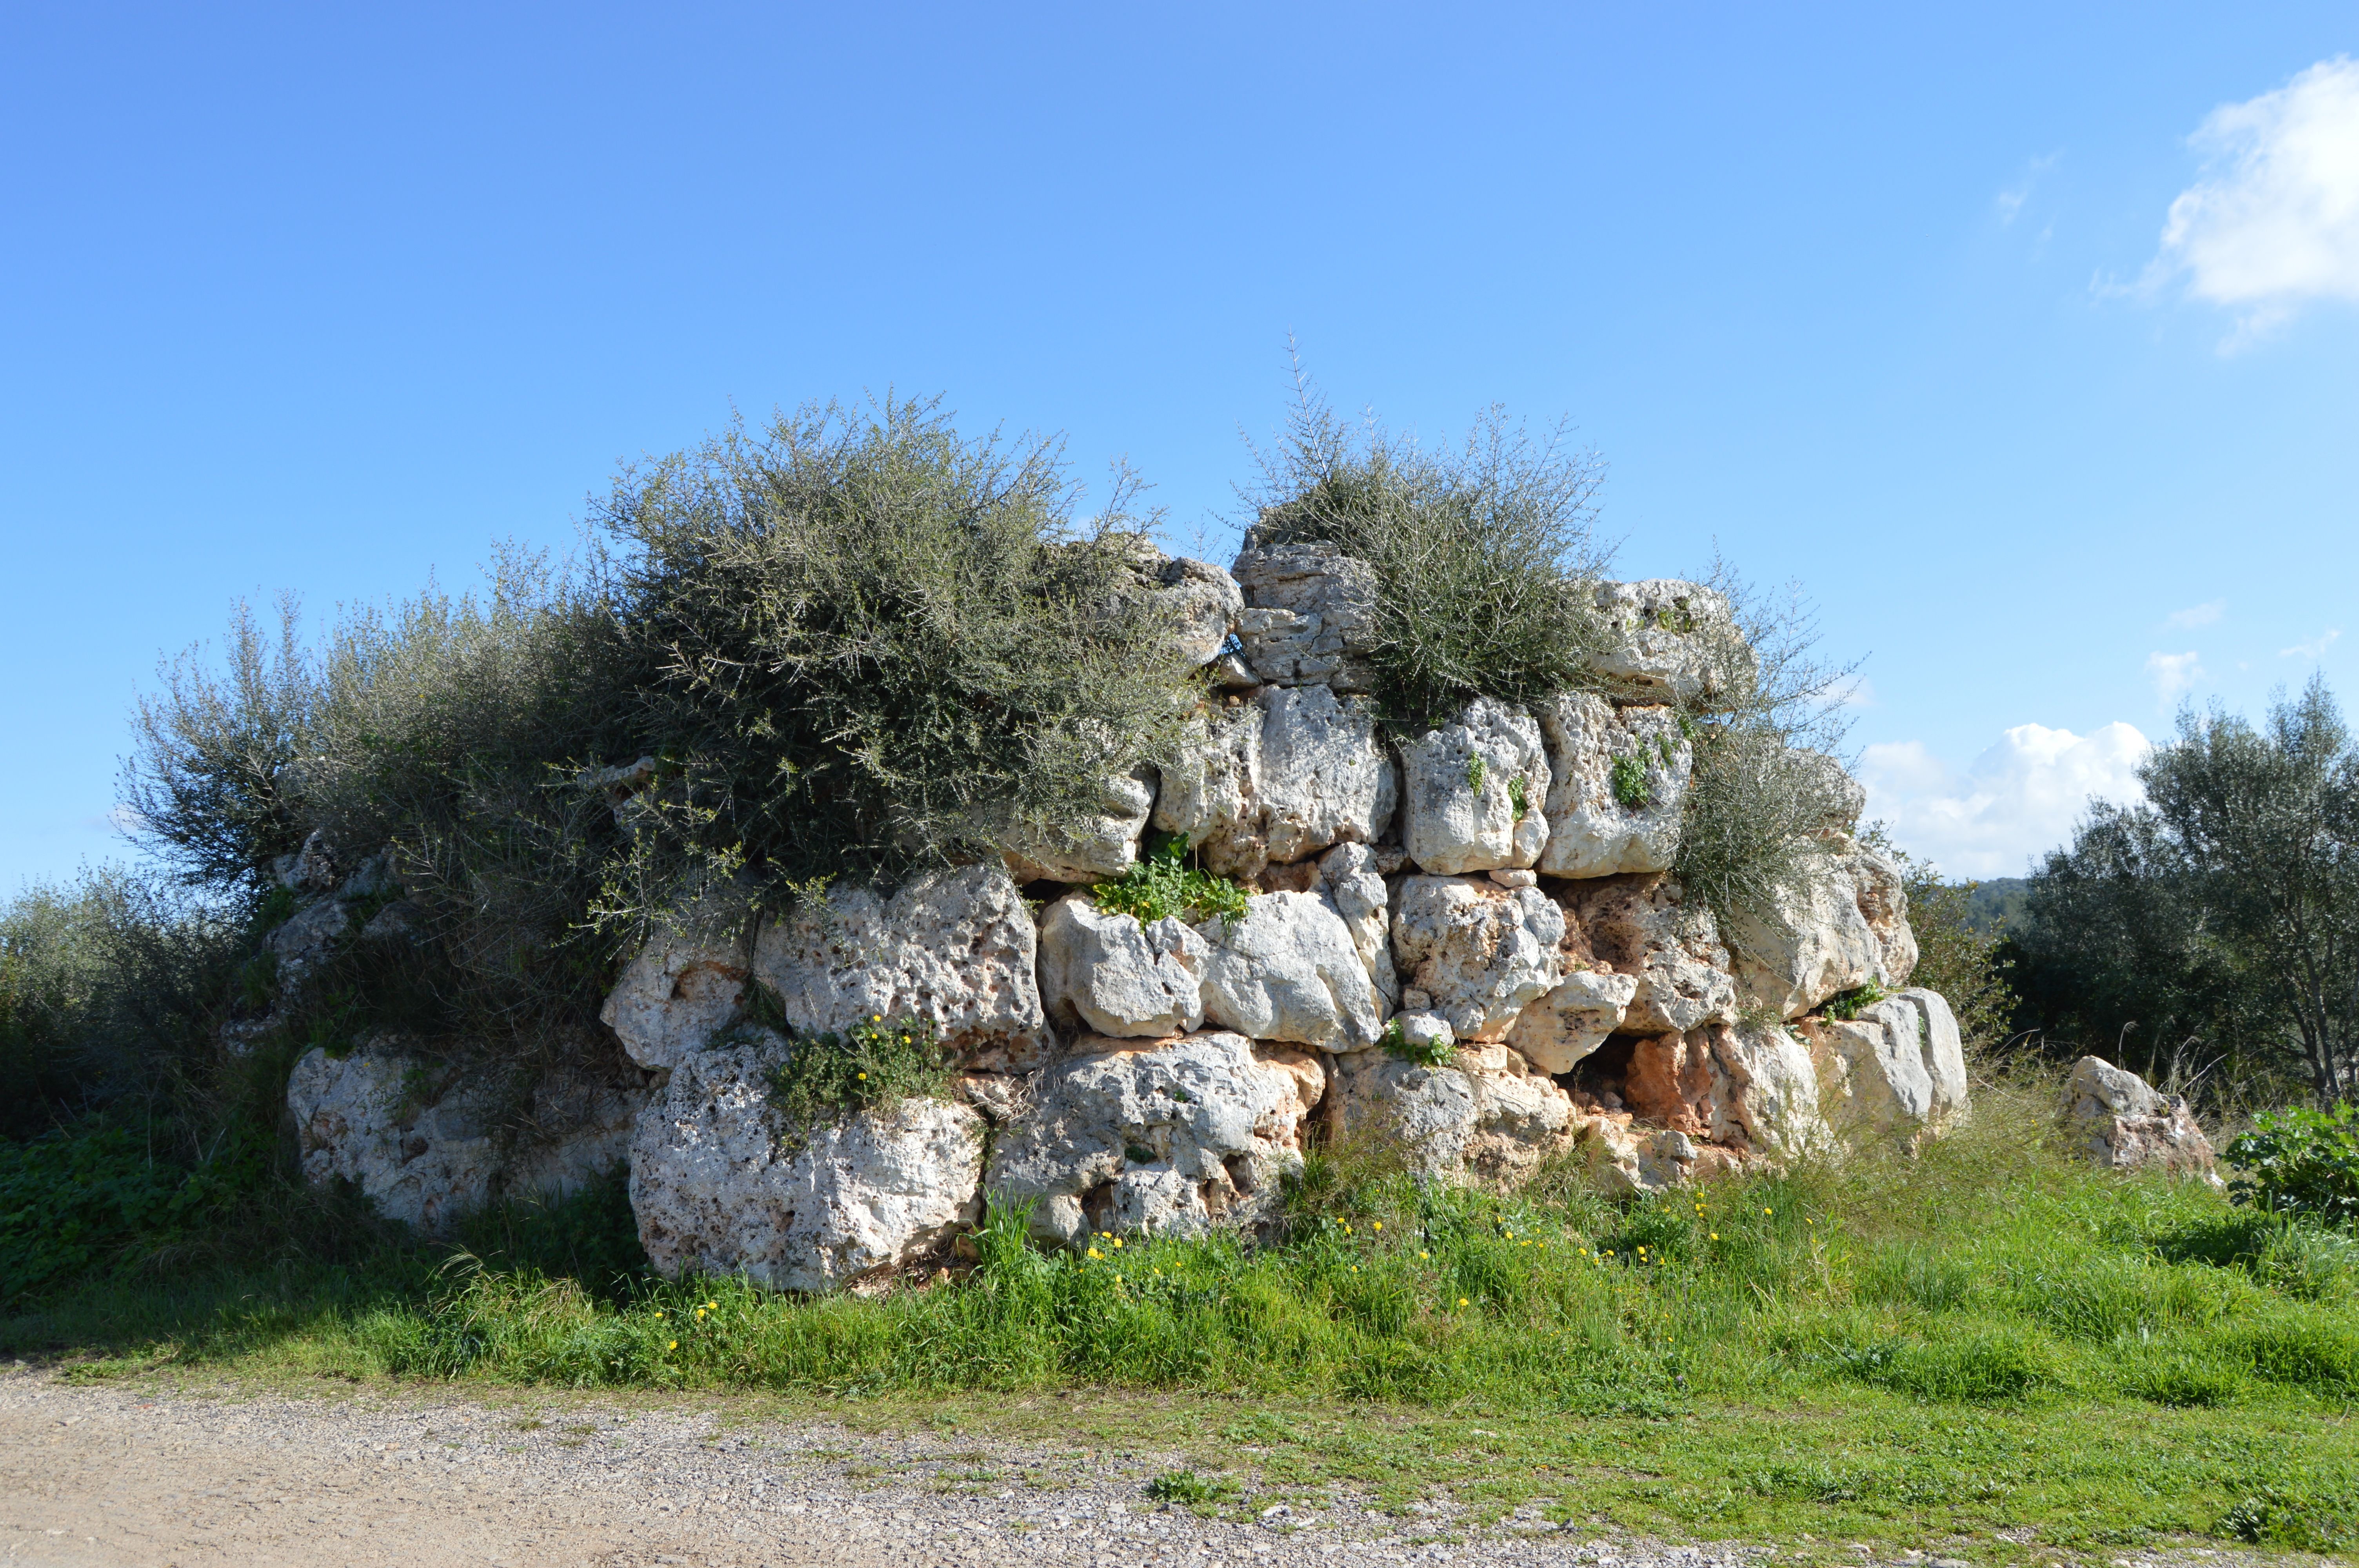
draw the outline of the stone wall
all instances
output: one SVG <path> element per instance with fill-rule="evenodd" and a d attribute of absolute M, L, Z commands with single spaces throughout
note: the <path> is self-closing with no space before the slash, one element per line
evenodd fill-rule
<path fill-rule="evenodd" d="M 1772 915 L 1726 931 L 1672 877 L 1693 747 L 1680 711 L 1731 677 L 1726 604 L 1706 588 L 1667 580 L 1604 586 L 1599 607 L 1620 633 L 1597 694 L 1565 694 L 1527 708 L 1481 698 L 1426 735 L 1387 740 L 1368 694 L 1371 590 L 1364 568 L 1319 546 L 1245 553 L 1234 577 L 1202 562 L 1162 562 L 1160 578 L 1190 608 L 1185 635 L 1212 676 L 1183 755 L 1108 783 L 1105 814 L 1006 857 L 880 891 L 851 886 L 743 944 L 658 936 L 625 969 L 603 1015 L 647 1080 L 617 1135 L 612 1107 L 581 1111 L 566 1159 L 505 1178 L 552 1188 L 589 1152 L 626 1153 L 643 1239 L 664 1270 L 734 1271 L 787 1289 L 860 1285 L 938 1259 L 993 1195 L 1027 1204 L 1038 1236 L 1076 1246 L 1103 1232 L 1176 1234 L 1262 1224 L 1313 1136 L 1381 1136 L 1437 1177 L 1511 1186 L 1560 1155 L 1612 1191 L 1647 1191 L 1865 1139 L 1917 1139 L 1966 1111 L 1957 1027 L 1938 994 L 1905 989 L 1916 956 L 1897 867 L 1830 821 L 1817 874 Z M 421 1090 L 395 1051 L 339 1064 L 308 1058 L 291 1092 L 310 1166 L 352 1176 L 394 1211 L 429 1225 L 503 1183 L 467 1163 L 465 1085 Z M 760 983 L 795 1032 L 837 1030 L 864 1016 L 926 1021 L 964 1065 L 957 1103 L 912 1101 L 806 1135 L 781 1126 L 762 1085 L 791 1042 L 747 1021 L 745 988 Z M 1202 866 L 1247 888 L 1243 914 L 1145 922 L 1097 907 L 1089 888 L 1136 862 L 1149 829 L 1186 834 Z M 1823 1016 L 1824 1003 L 1871 984 L 1892 995 L 1843 1021 Z"/>

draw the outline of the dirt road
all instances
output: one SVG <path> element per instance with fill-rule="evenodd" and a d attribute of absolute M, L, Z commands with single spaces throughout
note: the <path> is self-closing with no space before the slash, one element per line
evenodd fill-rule
<path fill-rule="evenodd" d="M 0 1563 L 160 1567 L 508 1564 L 695 1564 L 701 1568 L 923 1568 L 989 1564 L 1298 1565 L 1417 1562 L 1624 1564 L 1635 1568 L 1736 1568 L 1758 1554 L 1604 1542 L 1525 1518 L 1474 1540 L 1446 1541 L 1447 1519 L 1406 1520 L 1339 1500 L 1241 1519 L 1212 1520 L 1148 1501 L 1143 1487 L 1169 1456 L 1064 1454 L 928 1435 L 874 1439 L 820 1424 L 725 1424 L 713 1411 L 624 1411 L 565 1399 L 506 1408 L 422 1396 L 413 1401 L 168 1392 L 112 1385 L 75 1386 L 24 1367 L 0 1372 Z"/>

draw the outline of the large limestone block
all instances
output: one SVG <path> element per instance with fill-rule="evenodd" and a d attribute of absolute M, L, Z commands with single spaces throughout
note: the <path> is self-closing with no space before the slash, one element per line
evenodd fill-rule
<path fill-rule="evenodd" d="M 1751 675 L 1752 656 L 1734 630 L 1728 600 L 1714 589 L 1680 579 L 1648 579 L 1636 582 L 1599 584 L 1594 600 L 1609 640 L 1594 664 L 1617 701 L 1702 707 Z"/>
<path fill-rule="evenodd" d="M 625 968 L 602 1007 L 601 1021 L 613 1029 L 632 1059 L 647 1069 L 669 1069 L 684 1054 L 701 1049 L 736 1016 L 748 970 L 749 954 L 739 940 L 703 940 L 665 929 L 652 935 Z"/>
<path fill-rule="evenodd" d="M 2064 1096 L 2064 1121 L 2073 1147 L 2082 1157 L 2115 1170 L 2158 1169 L 2201 1177 L 2218 1185 L 2214 1151 L 2183 1098 L 2161 1094 L 2136 1075 L 2090 1055 L 2076 1062 Z"/>
<path fill-rule="evenodd" d="M 1801 885 L 1786 892 L 1773 912 L 1745 914 L 1732 923 L 1728 932 L 1743 1002 L 1775 1009 L 1783 1018 L 1797 1018 L 1834 996 L 1871 982 L 1889 988 L 1904 983 L 1917 958 L 1916 944 L 1906 920 L 1906 896 L 1898 866 L 1880 852 L 1843 840 L 1808 869 Z"/>
<path fill-rule="evenodd" d="M 1326 1078 L 1316 1056 L 1282 1046 L 1257 1046 L 1236 1033 L 1215 1031 L 1148 1044 L 1085 1036 L 1071 1055 L 1042 1073 L 1028 1111 L 1001 1131 L 985 1186 L 995 1201 L 1031 1202 L 1034 1234 L 1078 1247 L 1097 1232 L 1186 1236 L 1221 1226 L 1250 1225 L 1274 1214 L 1283 1176 L 1300 1166 L 1304 1125 L 1324 1093 Z"/>
<path fill-rule="evenodd" d="M 1215 917 L 1197 928 L 1210 946 L 1203 962 L 1202 1020 L 1257 1041 L 1305 1044 L 1332 1052 L 1350 1052 L 1376 1043 L 1386 1010 L 1343 916 L 1325 897 L 1310 892 L 1252 895 L 1244 919 Z"/>
<path fill-rule="evenodd" d="M 277 961 L 278 979 L 283 990 L 292 991 L 304 975 L 327 958 L 353 925 L 352 909 L 340 899 L 325 896 L 305 907 L 271 932 L 265 944 Z"/>
<path fill-rule="evenodd" d="M 354 1183 L 382 1215 L 430 1236 L 445 1234 L 459 1219 L 497 1198 L 560 1197 L 618 1166 L 625 1158 L 633 1119 L 647 1096 L 636 1082 L 612 1083 L 579 1073 L 552 1073 L 533 1087 L 520 1131 L 497 1122 L 501 1097 L 493 1085 L 455 1076 L 451 1067 L 385 1043 L 375 1043 L 339 1058 L 316 1048 L 299 1058 L 289 1076 L 287 1103 L 298 1134 L 300 1166 L 307 1181 L 317 1185 L 340 1177 Z"/>
<path fill-rule="evenodd" d="M 1577 1124 L 1578 1152 L 1591 1182 L 1609 1195 L 1662 1193 L 1687 1184 L 1699 1174 L 1707 1151 L 1678 1129 L 1640 1127 L 1625 1115 L 1593 1118 Z"/>
<path fill-rule="evenodd" d="M 1934 991 L 1912 988 L 1866 1009 L 1852 1021 L 1825 1020 L 1805 1027 L 1810 1034 L 1822 1109 L 1838 1136 L 1896 1135 L 1906 1138 L 1940 1128 L 1963 1115 L 1968 1108 L 1968 1090 L 1961 1038 L 1947 1001 Z"/>
<path fill-rule="evenodd" d="M 632 1137 L 630 1193 L 643 1246 L 658 1272 L 737 1274 L 777 1289 L 818 1292 L 857 1283 L 932 1253 L 980 1217 L 979 1189 L 984 1141 L 983 1119 L 969 1107 L 915 1098 L 809 1130 L 788 1127 L 768 1102 L 766 1079 L 789 1049 L 777 1035 L 766 1033 L 745 1043 L 712 1048 L 683 1059 L 658 1097 L 639 1116 Z"/>
<path fill-rule="evenodd" d="M 1544 808 L 1551 777 L 1538 725 L 1527 713 L 1487 699 L 1476 699 L 1456 720 L 1400 745 L 1402 773 L 1402 843 L 1410 860 L 1431 875 L 1454 875 L 1487 870 L 1529 868 L 1538 863 L 1550 830 Z"/>
<path fill-rule="evenodd" d="M 1505 1037 L 1507 1043 L 1542 1072 L 1552 1075 L 1570 1072 L 1620 1028 L 1640 983 L 1636 977 L 1601 968 L 1582 968 L 1567 973 L 1558 986 L 1523 1010 Z"/>
<path fill-rule="evenodd" d="M 1157 794 L 1155 770 L 1144 767 L 1107 779 L 1098 812 L 1038 836 L 1021 836 L 1004 852 L 1010 875 L 1018 882 L 1038 881 L 1092 882 L 1123 874 L 1138 858 L 1139 842 L 1150 816 Z"/>
<path fill-rule="evenodd" d="M 1715 1022 L 1681 1034 L 1670 1033 L 1641 1040 L 1633 1052 L 1622 1093 L 1628 1108 L 1649 1123 L 1684 1132 L 1697 1142 L 1738 1160 L 1752 1155 L 1786 1160 L 1826 1146 L 1828 1133 L 1820 1110 L 1815 1071 L 1807 1047 L 1781 1028 L 1749 1030 Z"/>
<path fill-rule="evenodd" d="M 1675 879 L 1658 874 L 1612 878 L 1557 885 L 1569 916 L 1567 964 L 1590 961 L 1638 979 L 1621 1027 L 1637 1034 L 1681 1033 L 1714 1022 L 1734 1022 L 1737 1012 L 1737 989 L 1715 920 L 1709 909 L 1687 904 L 1683 891 Z"/>
<path fill-rule="evenodd" d="M 1040 993 L 1049 1016 L 1063 1024 L 1081 1024 L 1100 1035 L 1158 1038 L 1194 1031 L 1203 1021 L 1202 986 L 1209 945 L 1176 916 L 1143 925 L 1136 916 L 1099 909 L 1086 895 L 1076 893 L 1059 900 L 1041 920 L 1038 941 Z"/>
<path fill-rule="evenodd" d="M 1214 565 L 1188 557 L 1175 557 L 1163 560 L 1154 572 L 1158 588 L 1154 600 L 1176 625 L 1180 652 L 1190 664 L 1201 666 L 1220 657 L 1245 606 L 1240 588 L 1230 573 Z"/>
<path fill-rule="evenodd" d="M 1261 546 L 1250 536 L 1235 563 L 1234 575 L 1246 605 L 1237 622 L 1244 659 L 1262 681 L 1288 686 L 1321 683 L 1342 692 L 1372 690 L 1373 674 L 1367 661 L 1375 629 L 1375 573 L 1367 564 L 1323 543 Z"/>
<path fill-rule="evenodd" d="M 1507 1047 L 1495 1044 L 1460 1047 L 1448 1066 L 1425 1066 L 1377 1052 L 1338 1060 L 1331 1093 L 1331 1124 L 1337 1134 L 1375 1136 L 1398 1141 L 1416 1169 L 1432 1175 L 1512 1186 L 1527 1178 L 1543 1160 L 1568 1143 L 1578 1119 L 1568 1094 Z"/>
<path fill-rule="evenodd" d="M 1241 880 L 1254 879 L 1270 863 L 1294 863 L 1339 843 L 1370 843 L 1382 837 L 1393 816 L 1399 793 L 1393 762 L 1378 734 L 1375 708 L 1364 697 L 1341 698 L 1324 686 L 1264 688 L 1246 700 L 1209 710 L 1201 734 L 1165 768 L 1151 823 L 1161 831 L 1184 834 L 1207 870 Z"/>
<path fill-rule="evenodd" d="M 1021 1067 L 1037 1062 L 1046 1051 L 1047 1029 L 1036 977 L 1036 927 L 1019 892 L 1002 868 L 977 865 L 919 876 L 887 896 L 866 885 L 842 886 L 761 930 L 752 957 L 752 975 L 777 993 L 788 1022 L 799 1032 L 839 1032 L 868 1017 L 930 1022 L 942 1043 L 983 1066 Z"/>
<path fill-rule="evenodd" d="M 1391 948 L 1389 895 L 1377 851 L 1364 844 L 1343 844 L 1329 850 L 1319 861 L 1322 888 L 1350 932 L 1352 940 L 1375 986 L 1388 1006 L 1398 1005 L 1400 987 Z"/>
<path fill-rule="evenodd" d="M 1537 869 L 1547 875 L 1579 878 L 1669 871 L 1678 853 L 1680 823 L 1692 767 L 1692 746 L 1681 729 L 1676 709 L 1661 706 L 1615 707 L 1587 693 L 1561 693 L 1534 706 L 1544 741 L 1550 782 L 1544 808 L 1549 836 Z M 1626 804 L 1615 789 L 1616 769 L 1643 773 L 1644 797 L 1638 804 Z"/>
<path fill-rule="evenodd" d="M 1392 935 L 1395 955 L 1405 974 L 1404 1005 L 1442 1016 L 1461 1041 L 1495 1041 L 1506 1035 L 1522 1011 L 1555 988 L 1564 978 L 1560 947 L 1565 933 L 1564 913 L 1536 888 L 1508 889 L 1484 878 L 1411 876 L 1402 880 L 1396 896 Z"/>

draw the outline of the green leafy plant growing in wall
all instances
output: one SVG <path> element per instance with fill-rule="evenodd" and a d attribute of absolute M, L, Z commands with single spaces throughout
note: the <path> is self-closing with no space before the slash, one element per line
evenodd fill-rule
<path fill-rule="evenodd" d="M 1511 779 L 1508 792 L 1513 809 L 1513 819 L 1517 822 L 1522 821 L 1528 813 L 1530 806 L 1527 780 L 1519 775 Z"/>
<path fill-rule="evenodd" d="M 1397 1059 L 1430 1067 L 1447 1066 L 1454 1060 L 1454 1044 L 1438 1040 L 1412 1042 L 1408 1039 L 1400 1019 L 1397 1016 L 1388 1024 L 1379 1042 L 1387 1054 Z"/>
<path fill-rule="evenodd" d="M 1856 1018 L 1860 1012 L 1887 999 L 1889 994 L 1879 983 L 1872 979 L 1866 983 L 1832 997 L 1823 1005 L 1822 1010 L 1827 1016 L 1840 1021 L 1848 1022 Z"/>
<path fill-rule="evenodd" d="M 1611 770 L 1611 788 L 1615 800 L 1626 809 L 1642 809 L 1652 803 L 1652 794 L 1644 756 L 1634 753 L 1614 758 Z"/>
<path fill-rule="evenodd" d="M 1477 754 L 1470 760 L 1466 775 L 1470 791 L 1479 795 L 1482 792 L 1486 776 L 1486 762 L 1481 755 Z"/>
<path fill-rule="evenodd" d="M 789 1055 L 770 1074 L 768 1099 L 790 1128 L 789 1141 L 799 1148 L 817 1128 L 846 1115 L 874 1108 L 888 1109 L 911 1098 L 947 1098 L 955 1085 L 957 1065 L 953 1054 L 942 1045 L 932 1024 L 924 1019 L 872 1017 L 843 1031 L 793 1035 Z M 774 1017 L 781 1010 L 772 995 L 761 1011 Z M 748 990 L 760 994 L 767 989 L 757 980 Z"/>
<path fill-rule="evenodd" d="M 1248 912 L 1248 893 L 1241 884 L 1187 864 L 1188 837 L 1175 834 L 1150 850 L 1120 877 L 1098 883 L 1091 892 L 1093 902 L 1108 912 L 1132 914 L 1143 926 L 1175 914 L 1191 924 L 1216 916 L 1242 920 Z"/>

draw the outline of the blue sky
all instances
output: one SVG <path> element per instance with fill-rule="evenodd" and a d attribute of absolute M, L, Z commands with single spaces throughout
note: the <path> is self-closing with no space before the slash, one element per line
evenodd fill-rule
<path fill-rule="evenodd" d="M 1540 425 L 1566 417 L 1611 463 L 1603 516 L 1625 576 L 1696 571 L 1717 548 L 1757 579 L 1799 581 L 1821 608 L 1830 654 L 1866 659 L 1854 735 L 1880 813 L 1953 871 L 2005 874 L 2063 832 L 2090 788 L 2115 793 L 2182 697 L 2250 709 L 2318 665 L 2344 682 L 2359 623 L 2359 14 L 2344 5 L 1909 7 L 533 7 L 134 8 L 12 5 L 1 61 L 0 652 L 12 765 L 0 772 L 0 891 L 125 851 L 107 823 L 127 708 L 163 654 L 217 634 L 234 601 L 295 590 L 312 611 L 470 579 L 497 537 L 561 545 L 618 459 L 683 446 L 730 416 L 865 389 L 942 393 L 966 427 L 1060 429 L 1084 475 L 1125 456 L 1155 483 L 1177 540 L 1224 539 L 1247 449 L 1283 416 L 1289 331 L 1333 401 L 1439 439 L 1495 399 Z"/>

